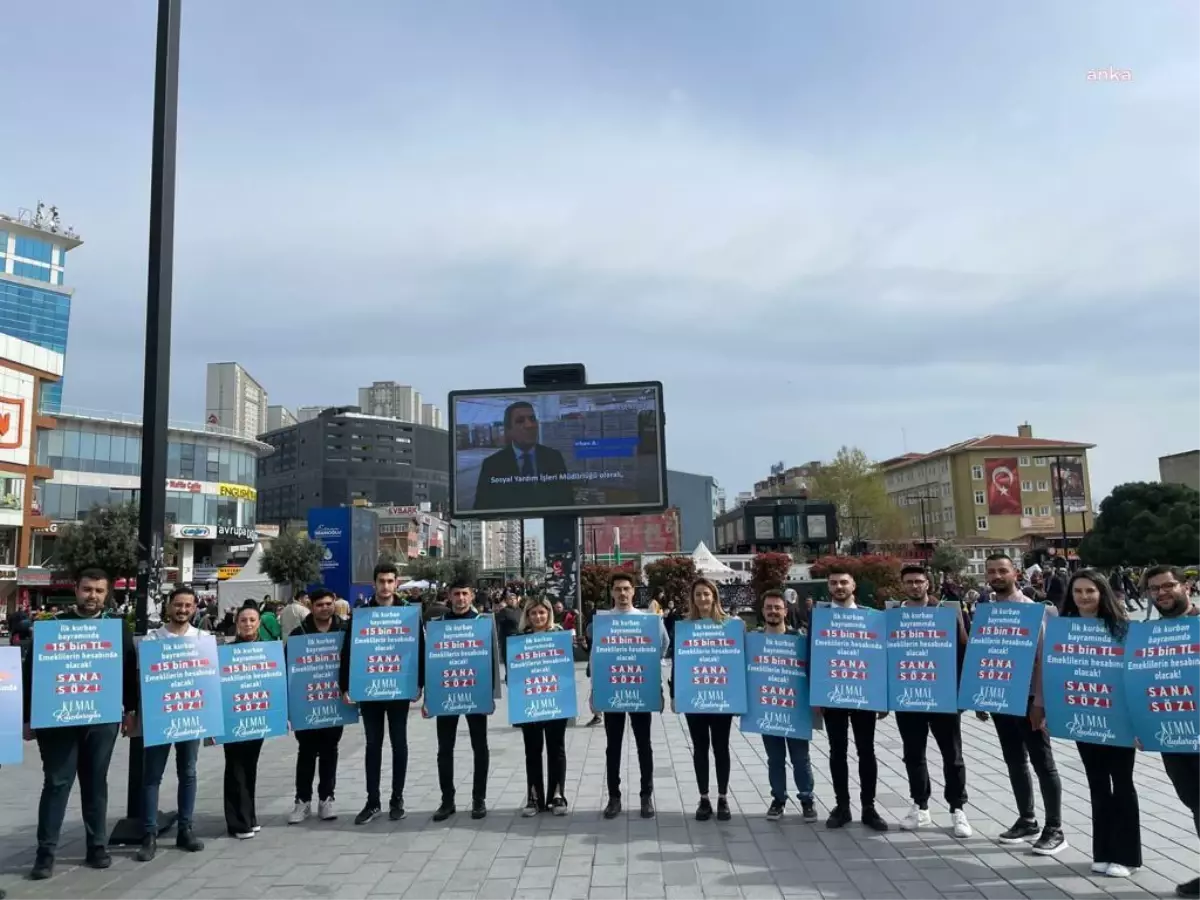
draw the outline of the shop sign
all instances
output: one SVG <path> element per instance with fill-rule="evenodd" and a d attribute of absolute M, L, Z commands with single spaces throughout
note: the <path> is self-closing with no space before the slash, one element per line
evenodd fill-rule
<path fill-rule="evenodd" d="M 196 481 L 173 479 L 168 479 L 166 483 L 167 490 L 191 493 L 200 493 L 204 490 L 201 482 Z"/>
<path fill-rule="evenodd" d="M 227 483 L 220 483 L 218 486 L 218 495 L 220 496 L 249 501 L 256 501 L 257 495 L 256 489 L 247 486 Z"/>
<path fill-rule="evenodd" d="M 217 535 L 217 531 L 213 526 L 203 525 L 177 525 L 171 525 L 171 536 L 176 538 L 191 539 L 204 539 L 209 540 L 214 539 Z"/>
<path fill-rule="evenodd" d="M 250 527 L 217 525 L 216 530 L 216 535 L 218 539 L 223 539 L 227 538 L 248 541 L 254 541 L 257 537 L 257 533 L 255 529 Z"/>

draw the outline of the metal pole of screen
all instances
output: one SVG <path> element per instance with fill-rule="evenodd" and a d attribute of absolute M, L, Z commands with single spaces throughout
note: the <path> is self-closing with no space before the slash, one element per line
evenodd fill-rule
<path fill-rule="evenodd" d="M 163 573 L 163 557 L 169 392 L 177 117 L 181 0 L 158 0 L 151 179 L 141 475 L 140 479 L 139 552 L 136 606 L 136 634 L 145 635 L 149 625 L 149 602 L 158 600 Z M 140 844 L 143 836 L 142 815 L 143 739 L 130 737 L 126 816 L 115 825 L 110 840 L 114 845 Z M 174 826 L 176 813 L 158 813 L 158 829 L 160 833 Z"/>
<path fill-rule="evenodd" d="M 1061 456 L 1055 456 L 1055 473 L 1057 482 L 1063 549 L 1063 564 L 1070 570 L 1068 545 L 1067 524 L 1065 505 L 1065 494 L 1061 461 Z"/>

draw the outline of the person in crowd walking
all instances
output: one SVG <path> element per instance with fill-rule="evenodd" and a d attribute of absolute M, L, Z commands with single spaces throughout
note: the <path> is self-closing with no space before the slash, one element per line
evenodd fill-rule
<path fill-rule="evenodd" d="M 1022 715 L 994 714 L 992 717 L 1020 815 L 1013 826 L 998 836 L 999 843 L 1017 845 L 1033 839 L 1032 853 L 1039 855 L 1055 855 L 1068 847 L 1062 827 L 1062 786 L 1055 762 L 1050 738 L 1044 727 L 1044 712 L 1035 693 L 1040 689 L 1042 674 L 1042 649 L 1044 622 L 1037 646 L 1027 714 Z M 1032 603 L 1017 587 L 1017 572 L 1011 557 L 997 552 L 988 557 L 985 564 L 988 581 L 994 592 L 993 603 Z M 1035 812 L 1033 788 L 1029 770 L 1030 761 L 1037 776 L 1045 809 L 1046 823 L 1044 829 L 1039 825 Z M 1043 604 L 1047 615 L 1057 615 L 1055 608 Z"/>
<path fill-rule="evenodd" d="M 278 613 L 278 621 L 281 638 L 285 644 L 291 633 L 297 629 L 307 617 L 310 611 L 308 593 L 302 590 L 296 593 L 289 604 Z"/>
<path fill-rule="evenodd" d="M 1095 874 L 1126 878 L 1142 865 L 1142 847 L 1138 796 L 1133 776 L 1137 751 L 1132 748 L 1077 741 L 1077 747 L 1085 772 L 1091 797 L 1093 859 L 1091 871 Z M 1123 643 L 1128 633 L 1128 613 L 1123 602 L 1117 599 L 1107 579 L 1094 569 L 1080 569 L 1070 579 L 1061 615 L 1101 620 L 1114 640 Z"/>
<path fill-rule="evenodd" d="M 817 822 L 814 794 L 814 780 L 808 740 L 763 734 L 762 739 L 767 758 L 768 776 L 772 797 L 766 816 L 769 821 L 778 821 L 783 817 L 788 799 L 787 782 L 787 759 L 791 760 L 793 775 L 805 822 Z M 761 602 L 764 625 L 757 630 L 772 635 L 801 635 L 800 631 L 787 623 L 792 610 L 783 592 L 772 589 L 763 594 Z"/>
<path fill-rule="evenodd" d="M 942 756 L 944 784 L 944 796 L 951 813 L 954 835 L 960 838 L 969 838 L 973 831 L 965 812 L 967 800 L 967 775 L 962 749 L 960 713 L 908 712 L 897 711 L 896 719 L 903 745 L 904 759 L 913 806 L 901 825 L 903 830 L 915 830 L 934 826 L 928 806 L 932 791 L 927 762 L 927 738 L 932 734 Z M 919 565 L 906 565 L 901 570 L 902 585 L 906 596 L 901 605 L 905 607 L 935 607 L 941 604 L 930 592 L 930 580 L 926 569 Z M 960 674 L 968 637 L 962 612 L 957 617 L 957 670 Z"/>
<path fill-rule="evenodd" d="M 454 770 L 454 753 L 460 716 L 456 715 L 436 716 L 437 762 L 441 801 L 433 816 L 433 821 L 444 821 L 456 813 Z M 488 714 L 477 713 L 465 715 L 473 753 L 473 781 L 471 819 L 481 819 L 487 816 L 486 794 L 490 759 L 487 734 Z M 438 619 L 448 621 L 477 619 L 480 614 L 474 606 L 475 596 L 473 587 L 466 580 L 458 580 L 451 585 L 448 592 L 449 609 Z M 497 632 L 493 619 L 493 643 L 491 657 L 493 676 L 494 698 L 500 698 L 499 648 Z M 425 666 L 424 653 L 420 665 Z M 428 711 L 423 708 L 423 715 L 428 716 Z"/>
<path fill-rule="evenodd" d="M 620 771 L 623 759 L 622 747 L 627 717 L 636 744 L 640 773 L 640 814 L 642 818 L 652 818 L 656 815 L 653 799 L 653 775 L 654 765 L 651 738 L 652 712 L 604 712 L 603 719 L 606 737 L 606 770 L 609 799 L 602 815 L 607 819 L 614 819 L 622 811 Z M 596 615 L 650 615 L 645 611 L 636 609 L 633 604 L 636 589 L 632 576 L 624 572 L 616 572 L 609 579 L 609 590 L 613 605 L 611 610 L 597 611 Z M 670 641 L 661 618 L 658 617 L 661 655 L 664 659 L 669 652 Z M 588 644 L 591 645 L 595 616 L 587 629 Z"/>
<path fill-rule="evenodd" d="M 409 755 L 408 740 L 408 717 L 411 700 L 387 700 L 383 701 L 366 701 L 359 704 L 366 740 L 365 758 L 364 762 L 367 798 L 365 805 L 355 819 L 355 825 L 367 824 L 381 814 L 381 784 L 382 752 L 385 724 L 392 751 L 392 782 L 388 817 L 393 821 L 402 820 L 406 815 L 403 796 Z M 400 577 L 394 563 L 384 561 L 377 564 L 374 570 L 374 594 L 366 605 L 370 607 L 409 606 L 409 602 L 395 593 Z M 346 629 L 340 664 L 340 687 L 345 702 L 352 703 L 349 693 L 353 616 Z M 423 693 L 423 666 L 418 665 L 419 685 L 417 701 Z M 419 660 L 424 658 L 424 633 L 421 629 L 419 645 Z"/>
<path fill-rule="evenodd" d="M 336 820 L 335 795 L 339 748 L 343 733 L 343 725 L 294 731 L 298 746 L 295 776 L 295 797 L 293 809 L 288 819 L 288 824 L 300 824 L 312 815 L 313 781 L 319 766 L 318 797 L 318 818 L 325 821 Z M 300 625 L 291 632 L 290 637 L 344 631 L 346 621 L 335 613 L 335 594 L 330 590 L 319 588 L 313 591 L 309 599 L 311 611 Z"/>
<path fill-rule="evenodd" d="M 710 799 L 709 758 L 710 746 L 715 764 L 718 794 L 716 814 L 718 820 L 727 821 L 732 818 L 727 796 L 731 767 L 729 743 L 733 715 L 719 713 L 686 713 L 685 718 L 693 746 L 693 765 L 700 797 L 695 815 L 697 822 L 712 819 L 713 807 Z M 699 578 L 691 584 L 687 620 L 707 619 L 717 624 L 723 624 L 729 617 L 723 609 L 716 586 L 709 579 Z M 675 674 L 673 665 L 669 688 L 673 711 L 675 711 Z"/>
<path fill-rule="evenodd" d="M 262 738 L 223 744 L 225 760 L 224 781 L 224 811 L 228 834 L 241 840 L 251 839 L 260 829 L 256 813 L 256 786 L 259 759 L 264 742 Z M 260 641 L 260 614 L 253 602 L 247 602 L 237 613 L 235 622 L 236 628 L 234 643 L 240 643 Z"/>
<path fill-rule="evenodd" d="M 277 605 L 268 595 L 264 599 L 263 603 L 258 607 L 260 611 L 260 639 L 264 641 L 280 640 L 282 636 L 281 625 L 276 612 Z M 235 623 L 235 636 L 236 634 L 236 621 Z"/>
<path fill-rule="evenodd" d="M 527 800 L 521 816 L 532 817 L 547 809 L 557 816 L 567 815 L 568 803 L 565 797 L 566 760 L 565 741 L 567 719 L 553 719 L 537 722 L 525 723 L 520 726 L 524 741 L 527 784 Z M 554 622 L 553 613 L 549 600 L 544 596 L 533 596 L 524 606 L 519 634 L 549 633 L 565 630 Z M 543 773 L 543 746 L 545 747 L 546 765 Z"/>
<path fill-rule="evenodd" d="M 30 877 L 37 881 L 53 876 L 59 839 L 71 791 L 78 776 L 86 845 L 85 865 L 98 869 L 107 869 L 113 863 L 107 847 L 108 771 L 121 724 L 116 723 L 37 729 L 31 730 L 33 659 L 31 629 L 22 648 L 24 737 L 27 741 L 36 739 L 42 762 L 44 778 L 37 815 L 37 851 Z M 95 567 L 80 571 L 75 587 L 75 606 L 56 615 L 59 620 L 88 620 L 108 617 L 106 604 L 111 582 L 106 572 Z M 138 703 L 138 674 L 136 653 L 130 629 L 124 628 L 122 641 L 124 726 L 127 731 L 135 719 Z"/>
<path fill-rule="evenodd" d="M 139 862 L 149 862 L 156 857 L 158 828 L 157 818 L 160 787 L 171 748 L 175 749 L 177 781 L 177 848 L 189 852 L 202 851 L 205 845 L 193 833 L 193 820 L 197 789 L 197 765 L 201 740 L 194 739 L 145 747 L 144 754 L 142 803 L 143 833 L 141 845 L 135 856 Z M 201 632 L 191 624 L 196 608 L 196 597 L 190 588 L 181 587 L 173 590 L 167 600 L 163 625 L 147 634 L 143 640 L 165 640 L 175 638 L 198 638 Z"/>

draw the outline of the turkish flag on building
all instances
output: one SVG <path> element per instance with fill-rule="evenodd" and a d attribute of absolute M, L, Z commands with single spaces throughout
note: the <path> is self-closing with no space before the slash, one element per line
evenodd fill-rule
<path fill-rule="evenodd" d="M 1022 514 L 1021 492 L 1018 471 L 1018 460 L 1014 457 L 1007 458 L 991 458 L 985 460 L 985 476 L 987 484 L 987 497 L 989 515 L 1013 515 L 1018 516 Z"/>

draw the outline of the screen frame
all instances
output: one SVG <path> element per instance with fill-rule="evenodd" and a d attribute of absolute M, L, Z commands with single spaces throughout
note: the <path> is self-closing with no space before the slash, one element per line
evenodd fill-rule
<path fill-rule="evenodd" d="M 669 508 L 667 476 L 664 394 L 662 381 L 646 381 L 591 383 L 576 385 L 550 385 L 534 387 L 510 387 L 451 391 L 448 395 L 447 408 L 449 431 L 449 494 L 451 518 L 465 520 L 499 520 L 597 516 L 662 512 Z M 661 500 L 648 504 L 617 504 L 547 508 L 532 511 L 462 510 L 457 509 L 457 490 L 456 401 L 461 397 L 483 397 L 495 395 L 551 395 L 564 393 L 630 389 L 634 389 L 651 388 L 657 392 L 658 408 L 658 447 Z"/>

